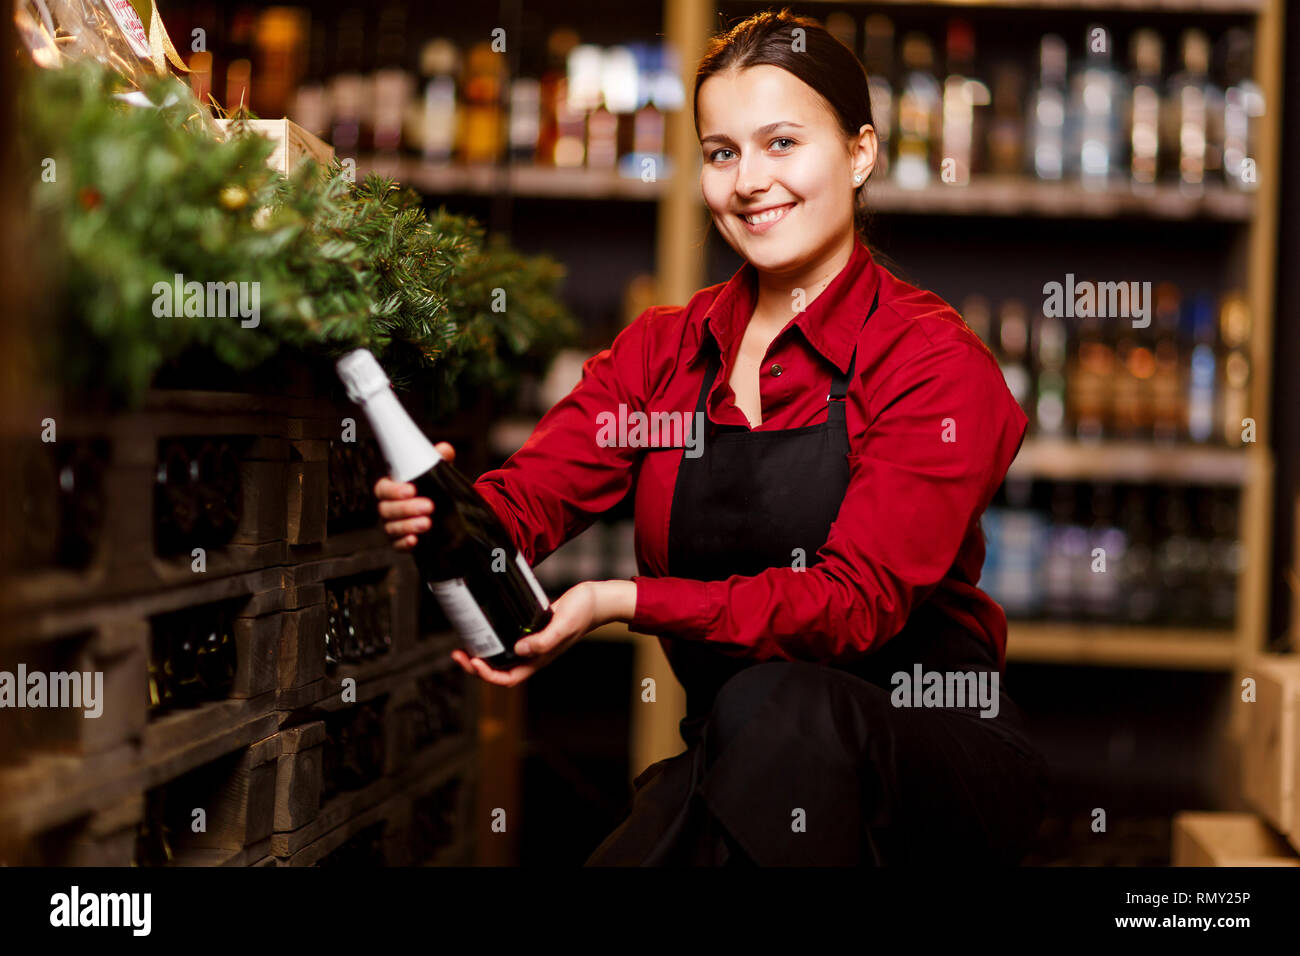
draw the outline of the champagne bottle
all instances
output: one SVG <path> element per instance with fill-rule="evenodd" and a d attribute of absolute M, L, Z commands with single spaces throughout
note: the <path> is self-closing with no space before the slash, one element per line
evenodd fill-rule
<path fill-rule="evenodd" d="M 547 626 L 552 615 L 548 599 L 505 528 L 465 476 L 441 456 L 399 403 L 381 367 L 369 351 L 361 348 L 345 355 L 337 364 L 338 373 L 346 385 L 349 397 L 364 408 L 395 481 L 413 483 L 419 496 L 433 500 L 432 530 L 419 538 L 413 553 L 418 569 L 464 642 L 466 651 L 498 669 L 509 669 L 523 661 L 512 650 L 518 640 Z"/>

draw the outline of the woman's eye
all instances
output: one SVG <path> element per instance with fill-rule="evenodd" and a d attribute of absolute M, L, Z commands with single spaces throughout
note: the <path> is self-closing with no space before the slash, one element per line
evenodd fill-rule
<path fill-rule="evenodd" d="M 729 153 L 732 151 L 724 147 L 719 149 L 710 154 L 710 161 L 716 161 L 718 154 L 724 152 Z"/>
<path fill-rule="evenodd" d="M 784 142 L 790 144 L 791 146 L 794 145 L 794 141 L 787 137 L 782 137 L 773 141 L 773 145 Z"/>

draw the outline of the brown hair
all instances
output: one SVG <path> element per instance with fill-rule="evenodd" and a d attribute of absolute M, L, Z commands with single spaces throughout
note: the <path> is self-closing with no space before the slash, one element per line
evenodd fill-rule
<path fill-rule="evenodd" d="M 698 96 L 703 81 L 718 72 L 760 65 L 772 65 L 787 71 L 805 83 L 826 100 L 846 137 L 857 137 L 862 124 L 874 125 L 866 71 L 856 55 L 828 32 L 814 19 L 793 15 L 787 7 L 777 11 L 766 11 L 753 15 L 711 38 L 696 73 L 693 104 L 696 132 L 699 137 Z M 855 191 L 854 222 L 858 233 L 865 243 L 869 215 L 865 205 L 865 180 Z M 796 27 L 803 31 L 803 50 L 795 52 L 793 31 Z"/>

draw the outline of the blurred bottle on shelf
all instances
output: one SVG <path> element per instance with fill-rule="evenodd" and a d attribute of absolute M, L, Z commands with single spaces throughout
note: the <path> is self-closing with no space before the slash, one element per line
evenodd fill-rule
<path fill-rule="evenodd" d="M 1076 438 L 1082 441 L 1095 442 L 1107 437 L 1108 426 L 1112 421 L 1112 390 L 1115 372 L 1115 351 L 1109 339 L 1109 321 L 1093 316 L 1078 319 L 1077 345 L 1068 385 Z"/>
<path fill-rule="evenodd" d="M 973 172 L 980 172 L 975 145 L 986 142 L 985 121 L 982 108 L 992 101 L 987 85 L 974 78 L 975 45 L 974 32 L 969 21 L 953 17 L 947 24 L 946 43 L 947 75 L 942 90 L 942 122 L 940 136 L 942 155 L 940 166 L 941 181 L 951 185 L 967 185 Z"/>
<path fill-rule="evenodd" d="M 992 92 L 992 115 L 987 138 L 988 172 L 1002 176 L 1014 176 L 1021 172 L 1024 165 L 1026 126 L 1022 111 L 1025 77 L 1024 71 L 1020 65 L 1012 62 L 1002 62 L 995 68 Z"/>
<path fill-rule="evenodd" d="M 1253 191 L 1257 184 L 1257 172 L 1254 167 L 1257 145 L 1259 118 L 1264 115 L 1265 107 L 1263 92 L 1253 78 L 1253 39 L 1249 32 L 1240 28 L 1231 28 L 1224 36 L 1224 74 L 1225 86 L 1223 102 L 1223 173 L 1230 187 L 1243 191 Z"/>
<path fill-rule="evenodd" d="M 331 129 L 329 140 L 340 158 L 355 158 L 362 149 L 368 148 L 374 142 L 370 127 L 371 93 L 369 79 L 365 72 L 366 16 L 361 8 L 351 7 L 342 12 L 336 22 L 333 71 L 329 85 L 331 116 Z"/>
<path fill-rule="evenodd" d="M 1036 316 L 1033 343 L 1035 391 L 1033 421 L 1037 435 L 1048 438 L 1059 438 L 1065 435 L 1066 389 L 1066 365 L 1068 353 L 1067 331 L 1063 319 L 1041 313 Z"/>
<path fill-rule="evenodd" d="M 459 115 L 459 103 L 457 77 L 460 67 L 460 55 L 455 43 L 444 37 L 436 37 L 425 43 L 421 50 L 420 67 L 424 81 L 421 120 L 413 145 L 424 161 L 441 164 L 451 162 L 456 153 Z"/>
<path fill-rule="evenodd" d="M 1130 45 L 1132 64 L 1129 125 L 1130 179 L 1136 187 L 1148 187 L 1155 184 L 1159 176 L 1163 157 L 1160 148 L 1163 46 L 1159 34 L 1151 29 L 1140 29 L 1133 34 Z"/>
<path fill-rule="evenodd" d="M 1126 93 L 1122 76 L 1112 65 L 1111 32 L 1094 23 L 1087 28 L 1087 52 L 1084 69 L 1075 77 L 1072 89 L 1071 107 L 1074 134 L 1066 173 L 1076 173 L 1085 189 L 1104 189 L 1111 185 L 1114 174 L 1120 168 L 1121 130 Z"/>
<path fill-rule="evenodd" d="M 1241 445 L 1249 412 L 1249 389 L 1251 373 L 1249 343 L 1251 327 L 1249 306 L 1244 296 L 1235 291 L 1224 296 L 1220 306 L 1219 337 L 1224 353 L 1222 364 L 1222 441 L 1229 446 Z"/>
<path fill-rule="evenodd" d="M 256 8 L 249 6 L 239 6 L 235 11 L 229 23 L 224 50 L 226 60 L 224 94 L 224 108 L 233 114 L 239 107 L 252 108 L 252 59 L 255 53 L 254 38 L 258 12 Z"/>
<path fill-rule="evenodd" d="M 1154 287 L 1155 315 L 1153 322 L 1155 341 L 1155 368 L 1152 378 L 1153 439 L 1159 444 L 1170 444 L 1181 439 L 1185 429 L 1185 400 L 1183 362 L 1184 351 L 1180 342 L 1179 327 L 1180 295 L 1177 286 L 1169 282 L 1161 282 Z"/>
<path fill-rule="evenodd" d="M 865 17 L 862 60 L 868 75 L 868 82 L 873 118 L 878 144 L 878 153 L 872 176 L 881 181 L 891 174 L 891 157 L 894 144 L 893 132 L 896 106 L 894 79 L 894 29 L 892 21 L 882 14 L 872 14 Z"/>
<path fill-rule="evenodd" d="M 307 60 L 303 79 L 295 88 L 288 111 L 288 117 L 309 132 L 324 139 L 331 134 L 331 113 L 328 83 L 328 34 L 323 20 L 314 18 L 310 24 Z"/>
<path fill-rule="evenodd" d="M 1181 70 L 1169 80 L 1167 91 L 1168 100 L 1166 138 L 1171 159 L 1176 158 L 1177 179 L 1183 190 L 1194 194 L 1203 188 L 1209 170 L 1217 165 L 1211 153 L 1209 121 L 1217 94 L 1209 79 L 1209 43 L 1205 33 L 1197 29 L 1186 29 L 1181 36 Z"/>
<path fill-rule="evenodd" d="M 508 76 L 508 65 L 504 54 L 493 50 L 491 41 L 484 40 L 471 46 L 466 56 L 463 78 L 463 137 L 460 143 L 460 161 L 468 165 L 497 163 L 505 152 L 505 119 L 503 98 Z"/>
<path fill-rule="evenodd" d="M 256 110 L 262 117 L 279 117 L 287 115 L 292 99 L 293 92 L 303 77 L 308 44 L 308 15 L 304 9 L 277 5 L 261 10 L 256 19 L 254 41 L 258 82 L 255 105 Z"/>
<path fill-rule="evenodd" d="M 1210 441 L 1217 431 L 1216 426 L 1220 419 L 1216 412 L 1218 376 L 1215 346 L 1216 332 L 1216 320 L 1211 296 L 1201 293 L 1190 300 L 1187 313 L 1187 338 L 1192 342 L 1186 399 L 1187 417 L 1187 436 L 1192 442 L 1203 443 Z"/>
<path fill-rule="evenodd" d="M 1029 368 L 1029 328 L 1025 306 L 1020 299 L 1007 299 L 1001 305 L 999 312 L 997 357 L 1009 390 L 1017 402 L 1032 421 L 1033 405 L 1032 379 Z"/>
<path fill-rule="evenodd" d="M 375 68 L 369 81 L 373 96 L 372 115 L 372 149 L 381 157 L 396 157 L 403 141 L 403 129 L 408 106 L 415 92 L 415 79 L 407 65 L 407 21 L 405 4 L 385 3 L 381 10 L 378 25 L 378 37 L 375 54 Z"/>
<path fill-rule="evenodd" d="M 569 54 L 580 42 L 577 32 L 565 26 L 551 31 L 547 39 L 547 67 L 539 82 L 539 90 L 541 114 L 536 163 L 545 166 L 570 165 L 570 163 L 557 161 L 557 155 L 567 156 L 573 149 L 573 143 L 565 141 L 565 137 L 572 137 L 573 123 L 568 104 L 567 66 Z M 578 143 L 583 140 L 579 134 Z"/>
<path fill-rule="evenodd" d="M 931 40 L 922 33 L 912 32 L 905 35 L 902 42 L 902 57 L 904 74 L 898 100 L 898 124 L 896 161 L 894 167 L 894 179 L 901 187 L 920 189 L 929 184 L 938 166 L 939 138 L 941 132 L 942 96 L 940 86 L 934 75 L 934 57 Z"/>
<path fill-rule="evenodd" d="M 537 157 L 541 117 L 541 94 L 540 83 L 537 79 L 529 77 L 517 77 L 510 82 L 509 130 L 509 159 L 515 163 L 531 163 Z"/>
<path fill-rule="evenodd" d="M 1030 100 L 1030 132 L 1032 139 L 1033 172 L 1042 180 L 1062 180 L 1065 170 L 1066 93 L 1067 49 L 1063 39 L 1055 34 L 1047 34 L 1040 40 L 1039 63 L 1039 78 Z"/>

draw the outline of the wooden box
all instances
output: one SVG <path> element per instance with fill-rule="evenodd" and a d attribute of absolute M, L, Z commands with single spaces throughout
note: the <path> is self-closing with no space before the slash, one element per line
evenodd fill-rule
<path fill-rule="evenodd" d="M 257 119 L 245 121 L 249 129 L 269 138 L 275 142 L 276 148 L 268 159 L 268 166 L 287 176 L 291 175 L 301 161 L 306 158 L 314 159 L 324 168 L 328 168 L 334 157 L 334 148 L 289 119 Z M 229 120 L 216 120 L 218 127 L 225 133 L 233 121 Z"/>
<path fill-rule="evenodd" d="M 1172 866 L 1300 866 L 1300 857 L 1291 852 L 1283 840 L 1256 815 L 1243 813 L 1180 813 L 1174 817 Z"/>
<path fill-rule="evenodd" d="M 1248 803 L 1282 834 L 1291 833 L 1297 818 L 1295 787 L 1297 752 L 1300 747 L 1300 659 L 1292 655 L 1260 655 L 1244 672 L 1256 680 L 1256 699 L 1254 703 L 1242 703 L 1246 713 L 1246 731 L 1242 746 L 1242 792 Z"/>

